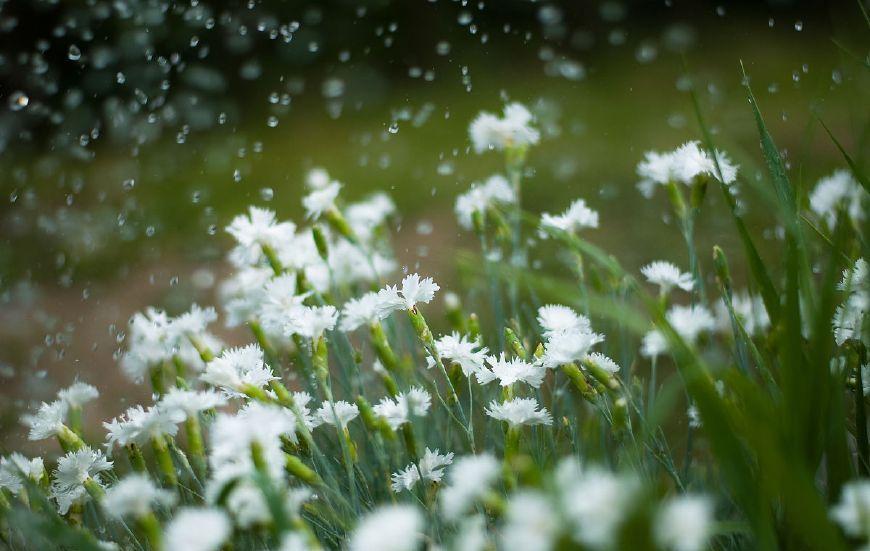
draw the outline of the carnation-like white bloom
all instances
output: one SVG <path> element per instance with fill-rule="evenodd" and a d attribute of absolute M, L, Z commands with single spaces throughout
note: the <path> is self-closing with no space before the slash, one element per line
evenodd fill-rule
<path fill-rule="evenodd" d="M 500 549 L 507 551 L 552 551 L 560 532 L 561 524 L 558 513 L 551 502 L 541 492 L 525 490 L 513 494 L 508 502 L 503 528 L 500 535 Z"/>
<path fill-rule="evenodd" d="M 649 198 L 653 192 L 655 187 L 659 185 L 665 185 L 671 182 L 690 184 L 699 177 L 706 177 L 720 179 L 714 160 L 700 145 L 698 141 L 689 141 L 671 152 L 665 153 L 650 152 L 646 153 L 644 159 L 637 167 L 637 174 L 642 178 L 638 186 L 642 193 Z M 716 151 L 716 155 L 721 171 L 721 178 L 723 183 L 730 184 L 736 180 L 738 166 L 732 163 L 725 153 Z"/>
<path fill-rule="evenodd" d="M 484 497 L 498 479 L 501 473 L 501 465 L 492 454 L 485 453 L 478 455 L 471 455 L 458 458 L 448 473 L 448 484 L 439 493 L 438 498 L 441 510 L 446 518 L 456 520 L 466 513 L 471 506 L 478 500 Z"/>
<path fill-rule="evenodd" d="M 170 327 L 171 320 L 164 312 L 149 307 L 144 313 L 136 313 L 129 322 L 128 349 L 122 357 L 121 362 L 121 369 L 129 379 L 135 382 L 141 381 L 151 367 L 158 365 L 171 356 L 168 344 L 171 340 Z"/>
<path fill-rule="evenodd" d="M 113 463 L 107 460 L 101 451 L 83 447 L 82 449 L 68 453 L 59 459 L 51 485 L 51 497 L 56 500 L 60 514 L 66 514 L 72 504 L 87 500 L 89 495 L 84 485 L 89 478 L 102 487 L 100 473 L 111 469 Z"/>
<path fill-rule="evenodd" d="M 463 373 L 467 377 L 474 375 L 479 383 L 484 384 L 493 380 L 493 374 L 484 367 L 488 351 L 487 347 L 482 347 L 478 341 L 472 341 L 463 335 L 455 332 L 449 335 L 445 335 L 435 341 L 436 350 L 441 360 L 449 360 L 459 365 Z"/>
<path fill-rule="evenodd" d="M 115 518 L 132 517 L 142 517 L 151 512 L 153 507 L 165 507 L 174 504 L 176 497 L 174 493 L 157 487 L 148 476 L 138 473 L 131 473 L 106 490 L 102 503 L 105 513 Z"/>
<path fill-rule="evenodd" d="M 92 385 L 77 381 L 68 387 L 57 392 L 57 398 L 65 402 L 71 407 L 80 407 L 89 402 L 94 400 L 99 397 L 99 391 Z"/>
<path fill-rule="evenodd" d="M 469 127 L 469 133 L 474 149 L 478 154 L 488 150 L 499 150 L 521 148 L 539 143 L 540 133 L 532 125 L 533 117 L 530 111 L 520 103 L 515 102 L 507 105 L 504 109 L 504 116 L 500 118 L 493 114 L 486 112 L 481 112 L 472 122 Z"/>
<path fill-rule="evenodd" d="M 839 502 L 831 508 L 830 515 L 832 519 L 836 521 L 849 536 L 866 539 L 870 538 L 870 480 L 864 479 L 858 479 L 849 482 L 843 486 Z"/>
<path fill-rule="evenodd" d="M 262 246 L 270 247 L 274 249 L 280 246 L 282 242 L 288 241 L 292 239 L 296 229 L 295 225 L 291 222 L 277 222 L 275 213 L 270 210 L 251 206 L 247 215 L 237 215 L 225 229 L 238 241 L 240 256 L 244 257 L 244 263 L 248 265 L 257 263 L 262 255 Z"/>
<path fill-rule="evenodd" d="M 339 194 L 341 187 L 340 182 L 333 182 L 322 188 L 314 190 L 304 197 L 302 201 L 306 211 L 306 215 L 309 219 L 318 220 L 323 213 L 335 208 L 335 201 Z"/>
<path fill-rule="evenodd" d="M 372 238 L 376 229 L 383 225 L 388 218 L 396 212 L 396 205 L 387 194 L 380 192 L 369 196 L 366 200 L 349 205 L 345 210 L 345 217 L 356 235 L 365 242 L 369 242 Z"/>
<path fill-rule="evenodd" d="M 571 332 L 591 332 L 591 323 L 587 317 L 577 314 L 572 308 L 562 305 L 554 305 L 552 304 L 543 306 L 538 309 L 537 321 L 542 328 L 544 337 L 548 338 L 560 333 Z"/>
<path fill-rule="evenodd" d="M 512 204 L 516 202 L 516 197 L 512 188 L 504 176 L 496 174 L 488 178 L 483 184 L 473 183 L 468 191 L 458 196 L 455 203 L 455 212 L 461 227 L 468 229 L 473 229 L 473 217 L 475 213 L 484 214 L 489 208 L 499 205 Z"/>
<path fill-rule="evenodd" d="M 277 379 L 269 367 L 265 364 L 263 352 L 257 344 L 251 344 L 244 347 L 230 349 L 223 351 L 221 355 L 209 362 L 200 377 L 203 381 L 220 388 L 231 396 L 242 396 L 249 385 L 258 388 L 262 388 L 271 381 Z"/>
<path fill-rule="evenodd" d="M 190 310 L 172 319 L 169 326 L 171 336 L 175 341 L 171 344 L 175 347 L 179 346 L 182 342 L 186 342 L 189 335 L 199 335 L 205 332 L 209 324 L 213 322 L 217 319 L 217 313 L 213 307 L 202 308 L 196 304 L 192 304 Z"/>
<path fill-rule="evenodd" d="M 763 301 L 760 296 L 750 294 L 744 290 L 736 292 L 732 295 L 732 306 L 735 315 L 741 323 L 749 336 L 753 336 L 764 332 L 770 325 L 770 320 Z M 721 332 L 731 332 L 731 317 L 723 297 L 716 305 L 716 314 L 717 326 Z"/>
<path fill-rule="evenodd" d="M 594 549 L 605 549 L 614 547 L 617 532 L 636 500 L 640 484 L 635 478 L 616 474 L 597 467 L 583 468 L 574 459 L 565 459 L 559 466 L 556 474 L 562 507 L 567 518 L 571 522 L 575 539 L 584 545 Z"/>
<path fill-rule="evenodd" d="M 356 329 L 363 325 L 370 325 L 383 319 L 389 315 L 390 311 L 382 308 L 382 304 L 377 292 L 369 292 L 358 298 L 347 301 L 342 309 L 341 319 L 339 323 L 339 328 L 343 331 L 348 332 Z"/>
<path fill-rule="evenodd" d="M 45 470 L 42 458 L 38 457 L 29 459 L 20 453 L 14 452 L 6 457 L 0 458 L 0 488 L 5 488 L 14 495 L 17 495 L 23 487 L 25 480 L 29 480 L 35 483 L 39 483 L 45 475 Z"/>
<path fill-rule="evenodd" d="M 670 262 L 662 261 L 655 261 L 641 268 L 641 273 L 646 277 L 647 281 L 659 286 L 661 295 L 667 295 L 673 287 L 678 287 L 685 291 L 691 291 L 694 286 L 694 280 L 692 274 L 685 272 L 681 272 L 679 268 Z"/>
<path fill-rule="evenodd" d="M 539 388 L 543 382 L 546 370 L 546 367 L 542 364 L 533 364 L 518 358 L 507 360 L 503 351 L 499 357 L 489 356 L 485 359 L 490 367 L 492 375 L 498 380 L 501 386 L 506 387 L 518 382 L 523 382 L 535 388 Z"/>
<path fill-rule="evenodd" d="M 838 345 L 842 345 L 849 340 L 863 341 L 866 345 L 870 345 L 868 334 L 864 327 L 866 314 L 870 306 L 870 290 L 868 290 L 868 264 L 863 258 L 859 258 L 853 268 L 844 270 L 842 279 L 838 285 L 838 289 L 849 293 L 845 301 L 837 307 L 832 323 L 835 339 Z"/>
<path fill-rule="evenodd" d="M 334 328 L 338 319 L 338 313 L 335 307 L 331 305 L 323 306 L 301 306 L 289 312 L 284 328 L 285 335 L 290 336 L 295 334 L 311 339 L 318 339 L 326 331 Z"/>
<path fill-rule="evenodd" d="M 324 423 L 344 428 L 351 421 L 359 415 L 359 409 L 357 405 L 344 401 L 336 401 L 331 404 L 325 401 L 317 411 L 315 415 Z"/>
<path fill-rule="evenodd" d="M 213 390 L 184 390 L 173 386 L 161 399 L 159 403 L 159 408 L 165 411 L 178 416 L 185 420 L 188 417 L 194 416 L 200 412 L 216 408 L 225 405 L 227 401 L 226 397 L 222 394 Z"/>
<path fill-rule="evenodd" d="M 593 352 L 588 354 L 587 354 L 583 361 L 592 363 L 592 364 L 606 372 L 614 374 L 620 372 L 620 366 L 611 358 L 599 352 Z"/>
<path fill-rule="evenodd" d="M 215 508 L 199 508 L 185 507 L 178 510 L 166 528 L 164 536 L 164 544 L 166 549 L 193 551 L 218 551 L 231 535 L 232 527 L 230 520 L 224 512 Z"/>
<path fill-rule="evenodd" d="M 868 280 L 868 272 L 870 272 L 870 267 L 864 258 L 859 258 L 851 269 L 844 270 L 840 281 L 837 286 L 838 290 L 852 292 L 860 292 L 865 290 Z"/>
<path fill-rule="evenodd" d="M 540 224 L 542 228 L 550 228 L 573 233 L 586 228 L 597 228 L 599 225 L 599 216 L 598 212 L 588 207 L 583 199 L 576 199 L 565 212 L 557 215 L 552 215 L 548 213 L 542 213 Z"/>
<path fill-rule="evenodd" d="M 555 368 L 559 366 L 581 361 L 586 357 L 592 347 L 604 340 L 603 335 L 586 331 L 573 331 L 556 333 L 550 336 L 544 347 L 544 353 L 539 362 L 547 368 Z"/>
<path fill-rule="evenodd" d="M 425 416 L 431 405 L 431 396 L 423 389 L 419 387 L 413 387 L 406 392 L 398 394 L 394 399 L 387 397 L 382 398 L 379 403 L 373 406 L 374 413 L 386 420 L 390 427 L 395 430 L 405 423 L 410 421 L 410 416 Z"/>
<path fill-rule="evenodd" d="M 379 508 L 365 516 L 357 526 L 349 538 L 348 551 L 417 551 L 423 536 L 424 518 L 416 507 L 409 505 L 386 505 Z"/>
<path fill-rule="evenodd" d="M 130 408 L 122 415 L 102 425 L 108 430 L 107 439 L 107 448 L 110 453 L 115 445 L 125 446 L 131 443 L 141 445 L 153 439 L 162 437 L 166 435 L 175 436 L 178 430 L 178 423 L 184 421 L 185 414 L 177 410 L 165 409 L 159 406 L 152 406 L 145 409 L 140 404 Z"/>
<path fill-rule="evenodd" d="M 281 478 L 285 461 L 285 456 L 281 446 L 281 438 L 286 437 L 293 443 L 297 442 L 296 431 L 297 419 L 291 410 L 275 405 L 252 401 L 235 415 L 219 414 L 211 427 L 211 448 L 209 458 L 212 468 L 217 471 L 227 468 L 238 468 L 242 471 L 253 472 L 254 467 L 251 457 L 251 445 L 257 442 L 271 476 L 277 480 Z"/>
<path fill-rule="evenodd" d="M 422 278 L 415 273 L 407 276 L 402 280 L 401 289 L 394 286 L 388 286 L 378 292 L 378 297 L 381 302 L 381 308 L 387 312 L 403 309 L 410 310 L 414 310 L 417 303 L 428 303 L 434 298 L 434 294 L 441 288 L 430 277 Z"/>
<path fill-rule="evenodd" d="M 223 281 L 218 291 L 225 315 L 224 319 L 226 327 L 236 327 L 253 320 L 257 316 L 261 315 L 262 305 L 266 297 L 264 286 L 272 278 L 273 270 L 267 267 L 243 267 L 234 272 L 231 277 Z"/>
<path fill-rule="evenodd" d="M 668 321 L 676 332 L 685 340 L 690 343 L 695 343 L 700 334 L 711 331 L 715 328 L 715 320 L 709 310 L 703 306 L 697 305 L 693 307 L 689 306 L 675 305 L 668 310 L 666 317 Z"/>
<path fill-rule="evenodd" d="M 443 476 L 443 469 L 452 463 L 454 455 L 452 452 L 442 455 L 438 449 L 432 451 L 427 447 L 423 456 L 417 464 L 410 464 L 404 469 L 392 474 L 392 490 L 397 493 L 406 490 L 411 490 L 420 480 L 435 482 L 440 482 Z"/>
<path fill-rule="evenodd" d="M 663 548 L 675 551 L 699 551 L 707 548 L 707 544 L 712 532 L 713 512 L 713 505 L 708 497 L 694 495 L 683 495 L 671 499 L 664 503 L 657 515 L 654 528 L 654 533 L 657 543 Z"/>
<path fill-rule="evenodd" d="M 836 226 L 838 211 L 842 208 L 856 225 L 865 219 L 864 206 L 866 193 L 850 171 L 841 168 L 830 175 L 819 180 L 816 186 L 810 195 L 809 202 L 811 210 L 831 228 Z"/>
<path fill-rule="evenodd" d="M 494 418 L 505 422 L 514 427 L 526 425 L 536 425 L 541 424 L 548 425 L 552 424 L 552 417 L 547 409 L 539 406 L 538 402 L 533 398 L 516 398 L 498 404 L 494 399 L 485 410 L 486 414 Z"/>
<path fill-rule="evenodd" d="M 63 400 L 56 400 L 49 403 L 43 402 L 40 406 L 35 414 L 27 414 L 22 416 L 21 420 L 23 424 L 29 428 L 28 438 L 33 441 L 46 439 L 54 437 L 64 428 L 69 410 L 69 403 Z"/>
<path fill-rule="evenodd" d="M 263 288 L 264 294 L 259 309 L 258 316 L 264 330 L 272 334 L 283 334 L 283 329 L 289 317 L 296 313 L 302 306 L 307 294 L 297 294 L 297 278 L 295 273 L 287 273 L 276 277 L 266 283 Z"/>

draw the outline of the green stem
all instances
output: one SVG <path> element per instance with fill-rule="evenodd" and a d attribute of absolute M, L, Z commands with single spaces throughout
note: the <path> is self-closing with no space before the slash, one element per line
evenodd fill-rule
<path fill-rule="evenodd" d="M 164 436 L 152 437 L 151 443 L 158 465 L 166 483 L 171 486 L 177 486 L 178 480 L 174 465 L 166 440 Z"/>
<path fill-rule="evenodd" d="M 856 367 L 856 387 L 855 391 L 856 411 L 856 427 L 858 447 L 858 467 L 859 473 L 863 476 L 867 476 L 870 471 L 870 442 L 868 442 L 867 421 L 865 399 L 863 389 L 863 378 L 862 367 L 866 361 L 866 349 L 862 344 L 858 344 L 858 364 Z"/>
<path fill-rule="evenodd" d="M 188 416 L 185 422 L 185 428 L 187 437 L 188 449 L 192 462 L 193 469 L 200 480 L 205 480 L 207 473 L 207 463 L 201 426 L 198 413 L 194 412 Z"/>
<path fill-rule="evenodd" d="M 136 519 L 138 527 L 148 541 L 152 551 L 159 551 L 163 550 L 162 532 L 160 524 L 154 513 L 149 511 L 148 513 Z"/>

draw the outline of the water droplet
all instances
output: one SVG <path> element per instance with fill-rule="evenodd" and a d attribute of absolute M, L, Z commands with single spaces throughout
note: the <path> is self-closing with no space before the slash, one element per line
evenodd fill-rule
<path fill-rule="evenodd" d="M 11 94 L 8 99 L 9 108 L 13 111 L 19 111 L 23 109 L 28 106 L 30 100 L 28 96 L 24 93 L 20 91 L 16 91 Z"/>
<path fill-rule="evenodd" d="M 135 186 L 135 179 L 130 178 L 123 181 L 122 185 L 123 189 L 127 191 L 132 190 Z"/>
<path fill-rule="evenodd" d="M 237 183 L 241 181 L 242 177 L 241 173 L 239 169 L 235 169 L 233 173 L 233 180 Z"/>
<path fill-rule="evenodd" d="M 70 45 L 68 52 L 68 58 L 72 61 L 77 61 L 81 59 L 82 53 L 79 47 L 75 45 Z"/>
<path fill-rule="evenodd" d="M 267 120 L 267 126 L 271 128 L 274 128 L 278 126 L 279 122 L 279 121 L 278 117 L 273 115 L 274 116 L 269 116 Z"/>
<path fill-rule="evenodd" d="M 260 189 L 260 194 L 261 198 L 265 201 L 270 201 L 273 199 L 274 195 L 274 190 L 271 188 L 267 187 Z"/>
<path fill-rule="evenodd" d="M 391 134 L 395 134 L 398 133 L 399 127 L 397 122 L 394 122 L 389 125 L 388 130 Z"/>
<path fill-rule="evenodd" d="M 800 32 L 803 30 L 803 23 L 801 20 L 797 20 L 794 24 L 794 27 L 795 31 Z"/>

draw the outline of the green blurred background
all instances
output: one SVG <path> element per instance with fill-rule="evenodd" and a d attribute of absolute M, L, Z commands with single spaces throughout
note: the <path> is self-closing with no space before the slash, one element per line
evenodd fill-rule
<path fill-rule="evenodd" d="M 499 156 L 470 153 L 466 126 L 479 110 L 500 110 L 506 99 L 522 101 L 535 111 L 544 139 L 531 153 L 523 203 L 532 211 L 560 211 L 579 196 L 601 212 L 601 227 L 588 236 L 633 268 L 658 257 L 685 264 L 682 242 L 668 217 L 665 197 L 644 200 L 635 188 L 634 167 L 647 149 L 668 149 L 700 136 L 687 89 L 694 88 L 718 146 L 740 163 L 748 220 L 763 244 L 775 236 L 765 197 L 756 131 L 742 85 L 741 60 L 768 123 L 788 161 L 792 178 L 805 188 L 844 163 L 815 117 L 820 117 L 861 164 L 868 152 L 868 27 L 858 2 L 485 2 L 407 0 L 402 2 L 200 2 L 186 5 L 156 2 L 13 2 L 0 5 L 0 177 L 2 181 L 0 260 L 0 434 L 17 433 L 19 411 L 79 377 L 100 387 L 106 395 L 93 416 L 106 419 L 143 392 L 120 377 L 115 364 L 130 314 L 150 304 L 181 311 L 192 301 L 212 303 L 215 285 L 228 269 L 222 258 L 230 242 L 222 228 L 250 203 L 271 208 L 281 216 L 300 220 L 304 173 L 320 165 L 345 184 L 344 198 L 353 201 L 374 190 L 388 190 L 399 206 L 402 220 L 394 236 L 400 263 L 449 283 L 456 278 L 455 254 L 475 242 L 457 228 L 452 211 L 454 196 L 501 168 Z M 701 251 L 716 243 L 737 252 L 730 222 L 713 192 L 699 230 Z M 226 333 L 231 342 L 246 338 Z"/>

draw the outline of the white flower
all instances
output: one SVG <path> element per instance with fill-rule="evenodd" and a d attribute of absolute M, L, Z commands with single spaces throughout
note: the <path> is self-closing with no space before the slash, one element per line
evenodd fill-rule
<path fill-rule="evenodd" d="M 542 384 L 546 369 L 543 364 L 533 364 L 518 358 L 507 360 L 503 351 L 499 357 L 489 356 L 485 358 L 491 369 L 492 374 L 498 379 L 501 386 L 506 387 L 518 382 L 523 382 L 535 388 L 539 388 Z"/>
<path fill-rule="evenodd" d="M 837 287 L 840 291 L 857 292 L 863 291 L 868 279 L 868 272 L 870 272 L 870 267 L 863 258 L 859 258 L 855 263 L 854 268 L 843 270 L 842 278 Z"/>
<path fill-rule="evenodd" d="M 51 438 L 58 434 L 64 427 L 66 421 L 69 408 L 69 404 L 63 400 L 57 400 L 50 403 L 43 402 L 40 406 L 36 414 L 27 414 L 22 416 L 21 420 L 23 424 L 29 427 L 28 439 L 36 441 Z"/>
<path fill-rule="evenodd" d="M 446 518 L 455 520 L 463 516 L 476 501 L 484 497 L 501 474 L 501 466 L 492 454 L 485 453 L 480 455 L 471 455 L 458 458 L 448 473 L 448 484 L 439 493 L 438 498 L 441 510 Z"/>
<path fill-rule="evenodd" d="M 7 457 L 0 458 L 0 487 L 9 490 L 12 494 L 17 495 L 23 487 L 25 480 L 29 480 L 35 483 L 39 483 L 45 475 L 45 470 L 42 458 L 37 457 L 30 460 L 20 453 L 14 452 Z"/>
<path fill-rule="evenodd" d="M 184 390 L 173 386 L 162 398 L 159 403 L 159 407 L 166 412 L 174 413 L 184 419 L 196 415 L 200 412 L 204 411 L 225 405 L 227 401 L 225 396 L 213 390 L 204 390 L 200 391 L 192 390 Z"/>
<path fill-rule="evenodd" d="M 121 360 L 121 369 L 129 379 L 135 382 L 141 381 L 150 368 L 172 357 L 168 344 L 171 340 L 170 327 L 171 320 L 164 312 L 149 307 L 144 313 L 137 313 L 131 318 L 128 340 L 128 349 Z"/>
<path fill-rule="evenodd" d="M 318 220 L 323 213 L 335 208 L 335 201 L 337 198 L 342 185 L 338 182 L 333 182 L 322 188 L 314 190 L 304 197 L 302 201 L 305 209 L 307 218 L 314 220 Z"/>
<path fill-rule="evenodd" d="M 811 209 L 817 216 L 825 221 L 830 228 L 834 227 L 837 221 L 838 209 L 843 208 L 851 220 L 856 224 L 861 222 L 865 219 L 864 208 L 865 193 L 850 171 L 841 169 L 824 178 L 820 179 L 809 198 L 809 204 Z"/>
<path fill-rule="evenodd" d="M 552 304 L 543 306 L 538 309 L 537 321 L 542 328 L 544 337 L 549 338 L 556 334 L 568 332 L 591 332 L 591 325 L 589 320 L 584 316 L 578 314 L 572 309 L 566 306 Z"/>
<path fill-rule="evenodd" d="M 477 153 L 481 153 L 487 150 L 499 150 L 525 147 L 525 146 L 537 144 L 540 138 L 539 132 L 531 126 L 533 117 L 526 107 L 516 102 L 507 105 L 504 109 L 504 117 L 500 118 L 490 113 L 484 112 L 480 113 L 469 126 L 469 134 L 474 148 Z"/>
<path fill-rule="evenodd" d="M 429 277 L 421 279 L 419 275 L 415 273 L 407 276 L 402 280 L 401 290 L 394 286 L 388 286 L 377 293 L 381 303 L 381 308 L 388 312 L 401 309 L 413 310 L 418 302 L 428 303 L 434 298 L 434 294 L 441 288 Z"/>
<path fill-rule="evenodd" d="M 592 363 L 599 368 L 609 373 L 615 374 L 620 371 L 619 365 L 611 358 L 599 352 L 593 352 L 586 355 L 583 361 Z"/>
<path fill-rule="evenodd" d="M 277 223 L 274 211 L 251 206 L 247 215 L 237 215 L 225 229 L 233 236 L 239 244 L 238 255 L 244 258 L 244 263 L 248 265 L 257 263 L 262 255 L 262 246 L 267 246 L 273 249 L 279 247 L 281 243 L 293 239 L 296 228 L 292 222 L 283 222 Z"/>
<path fill-rule="evenodd" d="M 837 522 L 849 536 L 867 539 L 870 535 L 870 480 L 865 479 L 851 480 L 843 486 L 839 502 L 831 508 L 830 517 Z"/>
<path fill-rule="evenodd" d="M 289 317 L 296 313 L 302 306 L 308 294 L 297 294 L 297 278 L 295 273 L 287 273 L 276 277 L 264 284 L 264 292 L 258 314 L 264 330 L 272 334 L 282 334 L 283 328 Z"/>
<path fill-rule="evenodd" d="M 641 353 L 644 357 L 655 358 L 664 353 L 668 350 L 668 344 L 664 334 L 658 330 L 654 329 L 644 335 L 641 347 Z"/>
<path fill-rule="evenodd" d="M 264 361 L 263 352 L 256 343 L 244 347 L 225 350 L 220 356 L 209 362 L 200 377 L 203 381 L 220 388 L 231 396 L 242 396 L 249 385 L 258 388 L 262 388 L 272 380 L 278 379 Z"/>
<path fill-rule="evenodd" d="M 90 478 L 98 484 L 102 485 L 99 472 L 107 471 L 112 468 L 112 462 L 107 460 L 101 451 L 96 451 L 86 447 L 76 451 L 70 452 L 58 460 L 57 468 L 53 474 L 54 479 L 51 486 L 51 495 L 57 502 L 60 514 L 66 514 L 72 504 L 87 499 L 89 495 L 83 484 Z"/>
<path fill-rule="evenodd" d="M 218 509 L 185 507 L 178 510 L 166 528 L 164 538 L 165 549 L 191 551 L 218 551 L 230 536 L 232 532 L 231 522 L 225 513 Z"/>
<path fill-rule="evenodd" d="M 242 267 L 220 285 L 219 293 L 225 314 L 225 323 L 227 327 L 236 327 L 252 320 L 260 314 L 261 306 L 266 297 L 264 287 L 273 275 L 273 269 L 265 267 Z"/>
<path fill-rule="evenodd" d="M 701 333 L 712 331 L 715 327 L 715 320 L 709 310 L 703 306 L 697 305 L 693 307 L 689 306 L 675 305 L 668 310 L 666 317 L 668 321 L 676 332 L 685 340 L 690 343 L 694 344 Z"/>
<path fill-rule="evenodd" d="M 318 410 L 315 415 L 321 419 L 323 423 L 339 426 L 345 428 L 350 421 L 356 418 L 359 414 L 359 409 L 357 405 L 349 403 L 345 401 L 335 401 L 331 406 L 328 402 L 324 402 Z"/>
<path fill-rule="evenodd" d="M 392 475 L 392 490 L 397 493 L 406 490 L 410 490 L 415 486 L 418 481 L 422 480 L 434 482 L 440 482 L 443 476 L 443 468 L 451 464 L 454 456 L 452 452 L 442 455 L 440 454 L 438 449 L 432 451 L 427 447 L 423 456 L 420 460 L 417 465 L 413 464 L 408 465 L 405 469 L 393 474 Z"/>
<path fill-rule="evenodd" d="M 190 310 L 172 319 L 170 325 L 171 334 L 174 339 L 173 346 L 178 347 L 182 342 L 186 342 L 189 335 L 197 336 L 206 332 L 208 325 L 217 319 L 217 313 L 213 307 L 200 308 L 197 304 L 193 304 Z"/>
<path fill-rule="evenodd" d="M 458 196 L 455 203 L 455 212 L 461 226 L 467 229 L 473 229 L 473 214 L 478 213 L 484 213 L 491 207 L 502 204 L 512 204 L 516 202 L 516 197 L 509 183 L 503 176 L 496 174 L 488 178 L 484 184 L 473 183 L 468 191 Z"/>
<path fill-rule="evenodd" d="M 331 275 L 336 285 L 353 286 L 362 283 L 380 282 L 383 276 L 395 271 L 397 265 L 394 259 L 376 250 L 366 250 L 346 240 L 340 240 L 330 245 L 328 265 L 322 265 L 325 270 L 323 274 L 323 287 L 319 287 L 320 283 L 316 280 L 319 275 L 313 273 L 311 269 L 306 271 L 306 275 L 315 287 L 322 292 L 328 289 Z"/>
<path fill-rule="evenodd" d="M 154 406 L 144 409 L 140 404 L 128 409 L 125 413 L 109 422 L 102 423 L 108 432 L 107 439 L 107 447 L 110 452 L 115 445 L 124 446 L 133 443 L 141 445 L 155 438 L 159 438 L 165 435 L 174 436 L 178 430 L 178 424 L 185 419 L 185 414 L 176 410 L 167 410 L 159 406 Z"/>
<path fill-rule="evenodd" d="M 554 333 L 545 344 L 543 356 L 539 360 L 542 365 L 548 368 L 555 368 L 563 365 L 581 361 L 585 358 L 592 347 L 605 339 L 601 334 L 583 331 Z"/>
<path fill-rule="evenodd" d="M 388 217 L 396 212 L 396 206 L 390 197 L 384 193 L 380 192 L 372 195 L 364 201 L 349 205 L 345 210 L 345 217 L 357 236 L 365 242 L 370 241 L 376 229 L 385 223 Z"/>
<path fill-rule="evenodd" d="M 378 293 L 373 292 L 369 292 L 358 298 L 352 299 L 346 302 L 342 310 L 341 320 L 338 327 L 343 331 L 348 332 L 352 331 L 363 325 L 370 325 L 383 319 L 389 315 L 390 311 L 382 308 Z"/>
<path fill-rule="evenodd" d="M 413 551 L 417 550 L 423 535 L 424 521 L 423 517 L 416 507 L 409 505 L 385 505 L 366 515 L 357 526 L 349 538 L 348 551 Z"/>
<path fill-rule="evenodd" d="M 551 551 L 555 549 L 556 540 L 560 531 L 561 525 L 558 513 L 547 498 L 539 492 L 525 490 L 513 494 L 507 505 L 504 524 L 500 537 L 500 549 L 507 551 Z"/>
<path fill-rule="evenodd" d="M 311 339 L 317 339 L 327 330 L 333 330 L 338 319 L 338 313 L 335 307 L 331 305 L 323 306 L 302 306 L 291 311 L 284 326 L 284 331 L 286 336 L 299 335 Z"/>
<path fill-rule="evenodd" d="M 75 382 L 70 386 L 57 392 L 57 398 L 65 402 L 71 407 L 80 407 L 89 402 L 99 397 L 99 392 L 94 386 L 81 382 Z"/>
<path fill-rule="evenodd" d="M 673 287 L 678 287 L 685 291 L 691 291 L 694 286 L 694 280 L 692 274 L 688 273 L 681 273 L 678 267 L 671 263 L 664 261 L 655 261 L 641 268 L 641 273 L 646 277 L 647 281 L 659 286 L 661 295 L 667 295 Z"/>
<path fill-rule="evenodd" d="M 281 546 L 278 551 L 313 551 L 314 549 L 308 542 L 308 540 L 297 532 L 290 532 L 282 536 L 281 542 Z"/>
<path fill-rule="evenodd" d="M 584 469 L 575 460 L 567 459 L 559 465 L 556 475 L 562 506 L 566 516 L 574 526 L 574 537 L 581 543 L 591 548 L 606 549 L 614 547 L 617 531 L 636 501 L 637 492 L 640 486 L 636 479 L 617 475 L 596 467 Z"/>
<path fill-rule="evenodd" d="M 664 153 L 650 152 L 646 153 L 644 159 L 637 167 L 637 174 L 642 178 L 638 186 L 645 196 L 650 197 L 656 185 L 665 185 L 671 182 L 690 184 L 699 176 L 708 177 L 719 179 L 714 161 L 697 141 L 689 141 L 672 152 Z M 732 163 L 725 153 L 717 151 L 716 154 L 722 174 L 722 182 L 729 185 L 735 181 L 738 167 Z"/>
<path fill-rule="evenodd" d="M 847 340 L 865 341 L 866 345 L 867 332 L 863 330 L 866 313 L 870 307 L 870 293 L 866 292 L 857 292 L 849 295 L 849 297 L 840 305 L 836 309 L 832 324 L 836 343 L 841 347 Z"/>
<path fill-rule="evenodd" d="M 498 420 L 506 422 L 513 427 L 517 427 L 525 425 L 534 425 L 541 424 L 548 425 L 552 424 L 552 417 L 547 409 L 540 406 L 534 398 L 515 398 L 499 404 L 494 399 L 485 410 L 486 414 Z"/>
<path fill-rule="evenodd" d="M 675 551 L 699 551 L 706 548 L 712 529 L 713 507 L 708 497 L 692 495 L 683 495 L 671 499 L 664 503 L 657 515 L 654 530 L 655 537 L 658 544 L 664 548 Z"/>
<path fill-rule="evenodd" d="M 749 336 L 753 336 L 764 332 L 770 326 L 770 320 L 761 297 L 756 295 L 750 295 L 745 291 L 738 291 L 732 295 L 732 306 L 735 315 L 741 323 Z M 723 297 L 716 305 L 716 313 L 717 325 L 720 331 L 728 333 L 731 329 L 731 317 Z"/>
<path fill-rule="evenodd" d="M 129 516 L 136 518 L 145 516 L 152 511 L 152 507 L 156 506 L 165 507 L 174 504 L 176 497 L 174 493 L 156 487 L 148 476 L 138 473 L 133 473 L 122 479 L 107 490 L 102 502 L 103 510 L 109 515 L 115 518 L 121 518 Z"/>
<path fill-rule="evenodd" d="M 332 181 L 327 170 L 321 167 L 315 167 L 307 171 L 305 183 L 311 189 L 321 189 L 329 185 Z"/>
<path fill-rule="evenodd" d="M 598 212 L 589 208 L 583 199 L 573 201 L 566 211 L 558 215 L 552 215 L 544 212 L 541 216 L 541 223 L 542 228 L 551 228 L 567 232 L 576 232 L 586 228 L 597 228 L 599 225 L 599 216 Z"/>
<path fill-rule="evenodd" d="M 251 445 L 256 442 L 259 446 L 264 460 L 271 476 L 277 480 L 281 478 L 284 467 L 284 453 L 282 449 L 281 437 L 285 437 L 295 444 L 297 440 L 295 432 L 297 425 L 296 417 L 291 410 L 276 405 L 251 402 L 236 415 L 219 414 L 211 427 L 211 449 L 209 457 L 210 464 L 215 471 L 237 467 L 243 472 L 253 472 Z"/>
<path fill-rule="evenodd" d="M 373 406 L 373 410 L 375 414 L 385 419 L 391 428 L 395 430 L 403 424 L 410 421 L 410 415 L 419 416 L 425 416 L 431 404 L 431 397 L 426 391 L 419 387 L 412 387 L 408 392 L 399 394 L 393 399 L 386 397 L 382 398 L 379 403 Z"/>
<path fill-rule="evenodd" d="M 494 379 L 492 373 L 485 368 L 485 362 L 488 351 L 487 347 L 482 347 L 478 341 L 471 341 L 464 335 L 455 332 L 450 335 L 445 335 L 435 341 L 436 351 L 441 358 L 453 361 L 459 365 L 464 375 L 469 378 L 473 373 L 481 385 Z"/>

